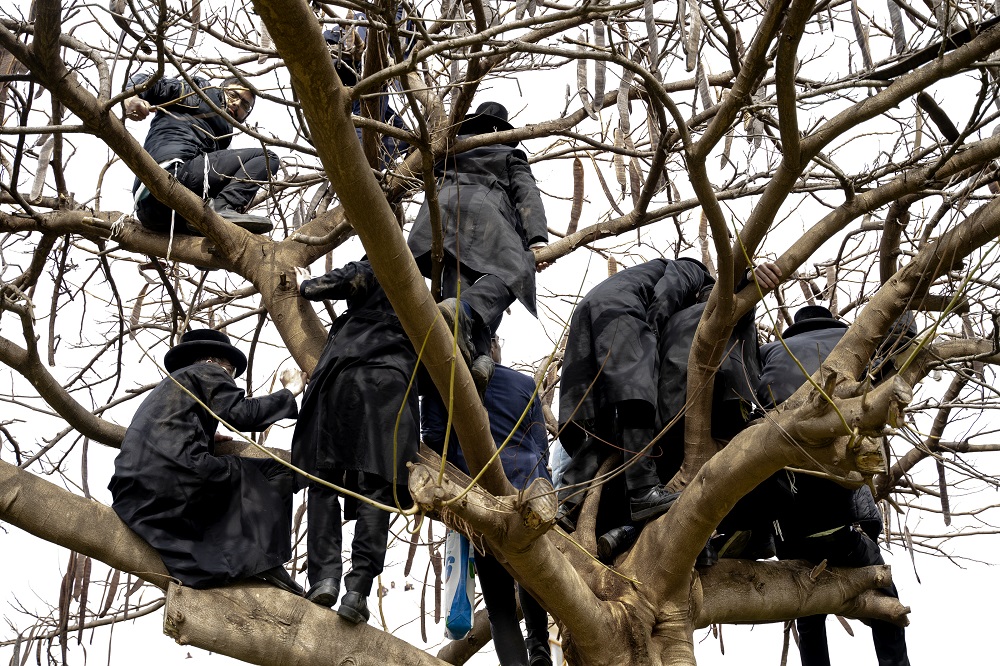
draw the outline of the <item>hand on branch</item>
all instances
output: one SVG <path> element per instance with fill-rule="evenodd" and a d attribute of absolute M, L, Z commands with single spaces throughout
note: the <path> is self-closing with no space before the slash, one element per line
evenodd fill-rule
<path fill-rule="evenodd" d="M 147 101 L 137 97 L 131 97 L 125 101 L 125 114 L 127 118 L 138 121 L 146 120 L 150 113 L 153 107 Z"/>
<path fill-rule="evenodd" d="M 767 290 L 773 289 L 780 284 L 782 275 L 779 267 L 775 264 L 771 262 L 765 262 L 757 266 L 754 270 L 755 279 L 761 286 Z"/>
<path fill-rule="evenodd" d="M 303 391 L 307 378 L 306 372 L 293 368 L 287 368 L 280 373 L 279 380 L 283 387 L 291 391 L 294 395 L 298 395 Z"/>

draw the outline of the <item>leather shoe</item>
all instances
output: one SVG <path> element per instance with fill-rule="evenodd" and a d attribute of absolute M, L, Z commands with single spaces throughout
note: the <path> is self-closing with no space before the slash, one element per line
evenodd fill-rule
<path fill-rule="evenodd" d="M 573 515 L 578 507 L 578 505 L 565 503 L 560 504 L 554 522 L 568 534 L 574 532 L 576 528 L 576 523 Z"/>
<path fill-rule="evenodd" d="M 352 591 L 348 591 L 344 596 L 338 609 L 337 614 L 352 624 L 357 624 L 368 621 L 370 614 L 367 605 L 367 598 L 359 593 Z"/>
<path fill-rule="evenodd" d="M 331 608 L 336 604 L 339 594 L 339 580 L 331 577 L 323 579 L 311 586 L 306 596 L 308 600 L 319 605 L 327 608 Z"/>
<path fill-rule="evenodd" d="M 298 596 L 302 596 L 304 592 L 303 588 L 293 580 L 286 570 L 281 566 L 277 566 L 255 574 L 254 577 Z"/>
<path fill-rule="evenodd" d="M 600 560 L 607 564 L 612 563 L 617 556 L 633 545 L 636 541 L 640 533 L 639 528 L 631 525 L 625 525 L 614 528 L 603 535 L 598 540 L 598 555 Z"/>
<path fill-rule="evenodd" d="M 551 657 L 547 654 L 537 654 L 529 657 L 529 666 L 552 666 L 552 661 Z"/>
<path fill-rule="evenodd" d="M 675 500 L 679 497 L 680 493 L 672 493 L 665 490 L 662 486 L 658 485 L 630 494 L 629 502 L 632 521 L 648 520 L 667 512 Z"/>

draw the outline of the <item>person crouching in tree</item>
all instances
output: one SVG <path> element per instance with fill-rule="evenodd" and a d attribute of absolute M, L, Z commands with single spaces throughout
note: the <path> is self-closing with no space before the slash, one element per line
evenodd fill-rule
<path fill-rule="evenodd" d="M 230 121 L 218 113 L 184 79 L 160 78 L 138 95 L 125 100 L 126 118 L 141 122 L 156 110 L 144 144 L 145 150 L 183 185 L 202 197 L 220 216 L 252 233 L 261 234 L 269 232 L 274 226 L 266 217 L 245 214 L 261 184 L 266 184 L 278 172 L 279 160 L 273 152 L 259 148 L 229 149 L 235 129 Z M 200 235 L 187 221 L 155 198 L 137 178 L 133 187 L 137 217 L 143 226 L 155 232 Z M 229 78 L 216 87 L 205 79 L 195 77 L 190 80 L 216 108 L 223 109 L 239 123 L 244 123 L 255 105 L 255 94 L 237 79 Z M 151 73 L 139 73 L 128 82 L 131 87 L 141 86 L 151 77 Z"/>
<path fill-rule="evenodd" d="M 222 332 L 208 329 L 190 331 L 164 356 L 164 367 L 170 374 L 143 400 L 126 432 L 109 486 L 116 514 L 159 553 L 170 575 L 185 585 L 197 588 L 216 587 L 254 576 L 301 596 L 302 590 L 281 566 L 291 558 L 290 536 L 293 477 L 287 467 L 277 461 L 215 454 L 216 431 L 220 421 L 239 430 L 259 431 L 284 418 L 297 417 L 295 395 L 302 390 L 302 374 L 296 370 L 286 370 L 280 377 L 283 389 L 261 398 L 246 398 L 233 379 L 247 368 L 247 357 Z"/>
<path fill-rule="evenodd" d="M 327 342 L 303 398 L 302 415 L 296 426 L 291 449 L 294 465 L 337 486 L 346 487 L 383 506 L 409 505 L 407 462 L 415 458 L 418 445 L 418 402 L 416 390 L 407 391 L 417 357 L 368 261 L 358 261 L 332 271 L 319 278 L 300 281 L 299 293 L 308 300 L 348 300 L 348 310 L 333 322 Z M 339 596 L 342 571 L 341 546 L 342 540 L 339 492 L 325 485 L 308 481 L 308 600 L 332 608 Z M 351 549 L 352 569 L 345 577 L 346 592 L 336 613 L 355 624 L 369 620 L 367 601 L 375 578 L 383 571 L 389 525 L 389 513 L 364 502 L 356 502 L 357 522 Z M 345 500 L 345 513 L 355 502 Z"/>

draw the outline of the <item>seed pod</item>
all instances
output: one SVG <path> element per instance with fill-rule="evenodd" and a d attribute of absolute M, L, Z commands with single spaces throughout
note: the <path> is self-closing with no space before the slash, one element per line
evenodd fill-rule
<path fill-rule="evenodd" d="M 577 156 L 573 162 L 574 191 L 570 219 L 566 233 L 568 235 L 575 233 L 577 229 L 582 210 L 584 194 L 584 172 L 581 160 Z"/>

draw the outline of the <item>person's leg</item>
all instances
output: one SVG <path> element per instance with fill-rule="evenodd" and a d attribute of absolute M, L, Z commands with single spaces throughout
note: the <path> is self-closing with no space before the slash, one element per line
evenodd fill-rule
<path fill-rule="evenodd" d="M 225 150 L 208 153 L 208 197 L 224 202 L 234 210 L 243 212 L 262 184 L 266 184 L 277 171 L 279 164 L 277 156 L 272 152 L 254 148 Z M 185 184 L 199 194 L 203 194 L 204 162 L 202 156 L 191 161 L 185 170 L 186 174 Z M 193 187 L 186 180 L 193 177 L 197 184 Z M 202 168 L 202 173 L 189 173 L 196 168 Z"/>
<path fill-rule="evenodd" d="M 383 571 L 389 531 L 390 514 L 365 502 L 358 502 L 357 518 L 351 552 L 352 570 L 345 576 L 345 590 L 358 592 L 366 597 L 370 594 L 374 581 Z M 362 483 L 362 493 L 368 498 L 383 504 L 392 505 L 393 501 L 390 484 L 372 475 L 365 474 Z"/>
<path fill-rule="evenodd" d="M 616 403 L 614 417 L 614 442 L 616 447 L 621 449 L 625 466 L 625 481 L 632 521 L 638 521 L 651 519 L 666 512 L 679 494 L 667 492 L 660 484 L 655 462 L 648 449 L 653 433 L 654 409 L 648 403 L 633 400 Z"/>
<path fill-rule="evenodd" d="M 489 616 L 495 649 L 501 666 L 528 666 L 528 653 L 516 614 L 515 591 L 515 582 L 510 575 L 494 557 L 477 553 L 475 557 L 476 569 L 479 576 L 483 597 Z"/>
<path fill-rule="evenodd" d="M 337 493 L 328 487 L 313 483 L 308 488 L 307 517 L 308 521 L 307 542 L 307 563 L 308 579 L 312 587 L 307 595 L 310 600 L 328 607 L 332 606 L 338 597 L 342 570 L 341 548 L 342 542 L 341 519 L 341 510 Z"/>
<path fill-rule="evenodd" d="M 831 666 L 826 631 L 826 615 L 814 615 L 796 619 L 796 626 L 799 637 L 799 651 L 802 666 Z"/>
<path fill-rule="evenodd" d="M 815 615 L 798 618 L 795 625 L 799 635 L 798 644 L 802 666 L 830 666 L 830 659 L 826 633 L 826 615 Z M 815 539 L 804 538 L 779 541 L 777 553 L 779 560 L 805 560 L 816 564 L 826 557 L 821 554 L 822 550 Z"/>
<path fill-rule="evenodd" d="M 836 539 L 831 548 L 830 562 L 834 566 L 843 566 L 858 567 L 880 565 L 885 563 L 877 544 L 864 534 L 852 528 L 846 528 L 835 533 Z M 889 622 L 878 620 L 872 620 L 864 622 L 871 628 L 873 641 L 879 666 L 909 666 L 904 629 Z M 896 586 L 892 584 L 879 590 L 887 595 L 898 598 Z"/>
<path fill-rule="evenodd" d="M 558 497 L 561 504 L 557 520 L 562 528 L 567 531 L 572 531 L 575 527 L 573 515 L 582 503 L 586 495 L 587 489 L 586 485 L 594 479 L 603 460 L 610 452 L 608 446 L 597 437 L 589 434 L 576 451 L 565 468 L 561 476 L 559 487 Z"/>
<path fill-rule="evenodd" d="M 449 261 L 442 268 L 441 297 L 448 298 L 459 296 L 459 286 L 461 286 L 460 299 L 467 313 L 471 318 L 471 334 L 477 355 L 488 355 L 490 350 L 490 341 L 501 323 L 504 311 L 517 299 L 502 279 L 494 275 L 481 274 L 464 267 L 455 268 Z"/>
<path fill-rule="evenodd" d="M 546 611 L 525 589 L 517 585 L 518 595 L 525 623 L 525 645 L 527 649 L 530 666 L 551 666 L 552 662 L 548 636 L 548 617 Z"/>

